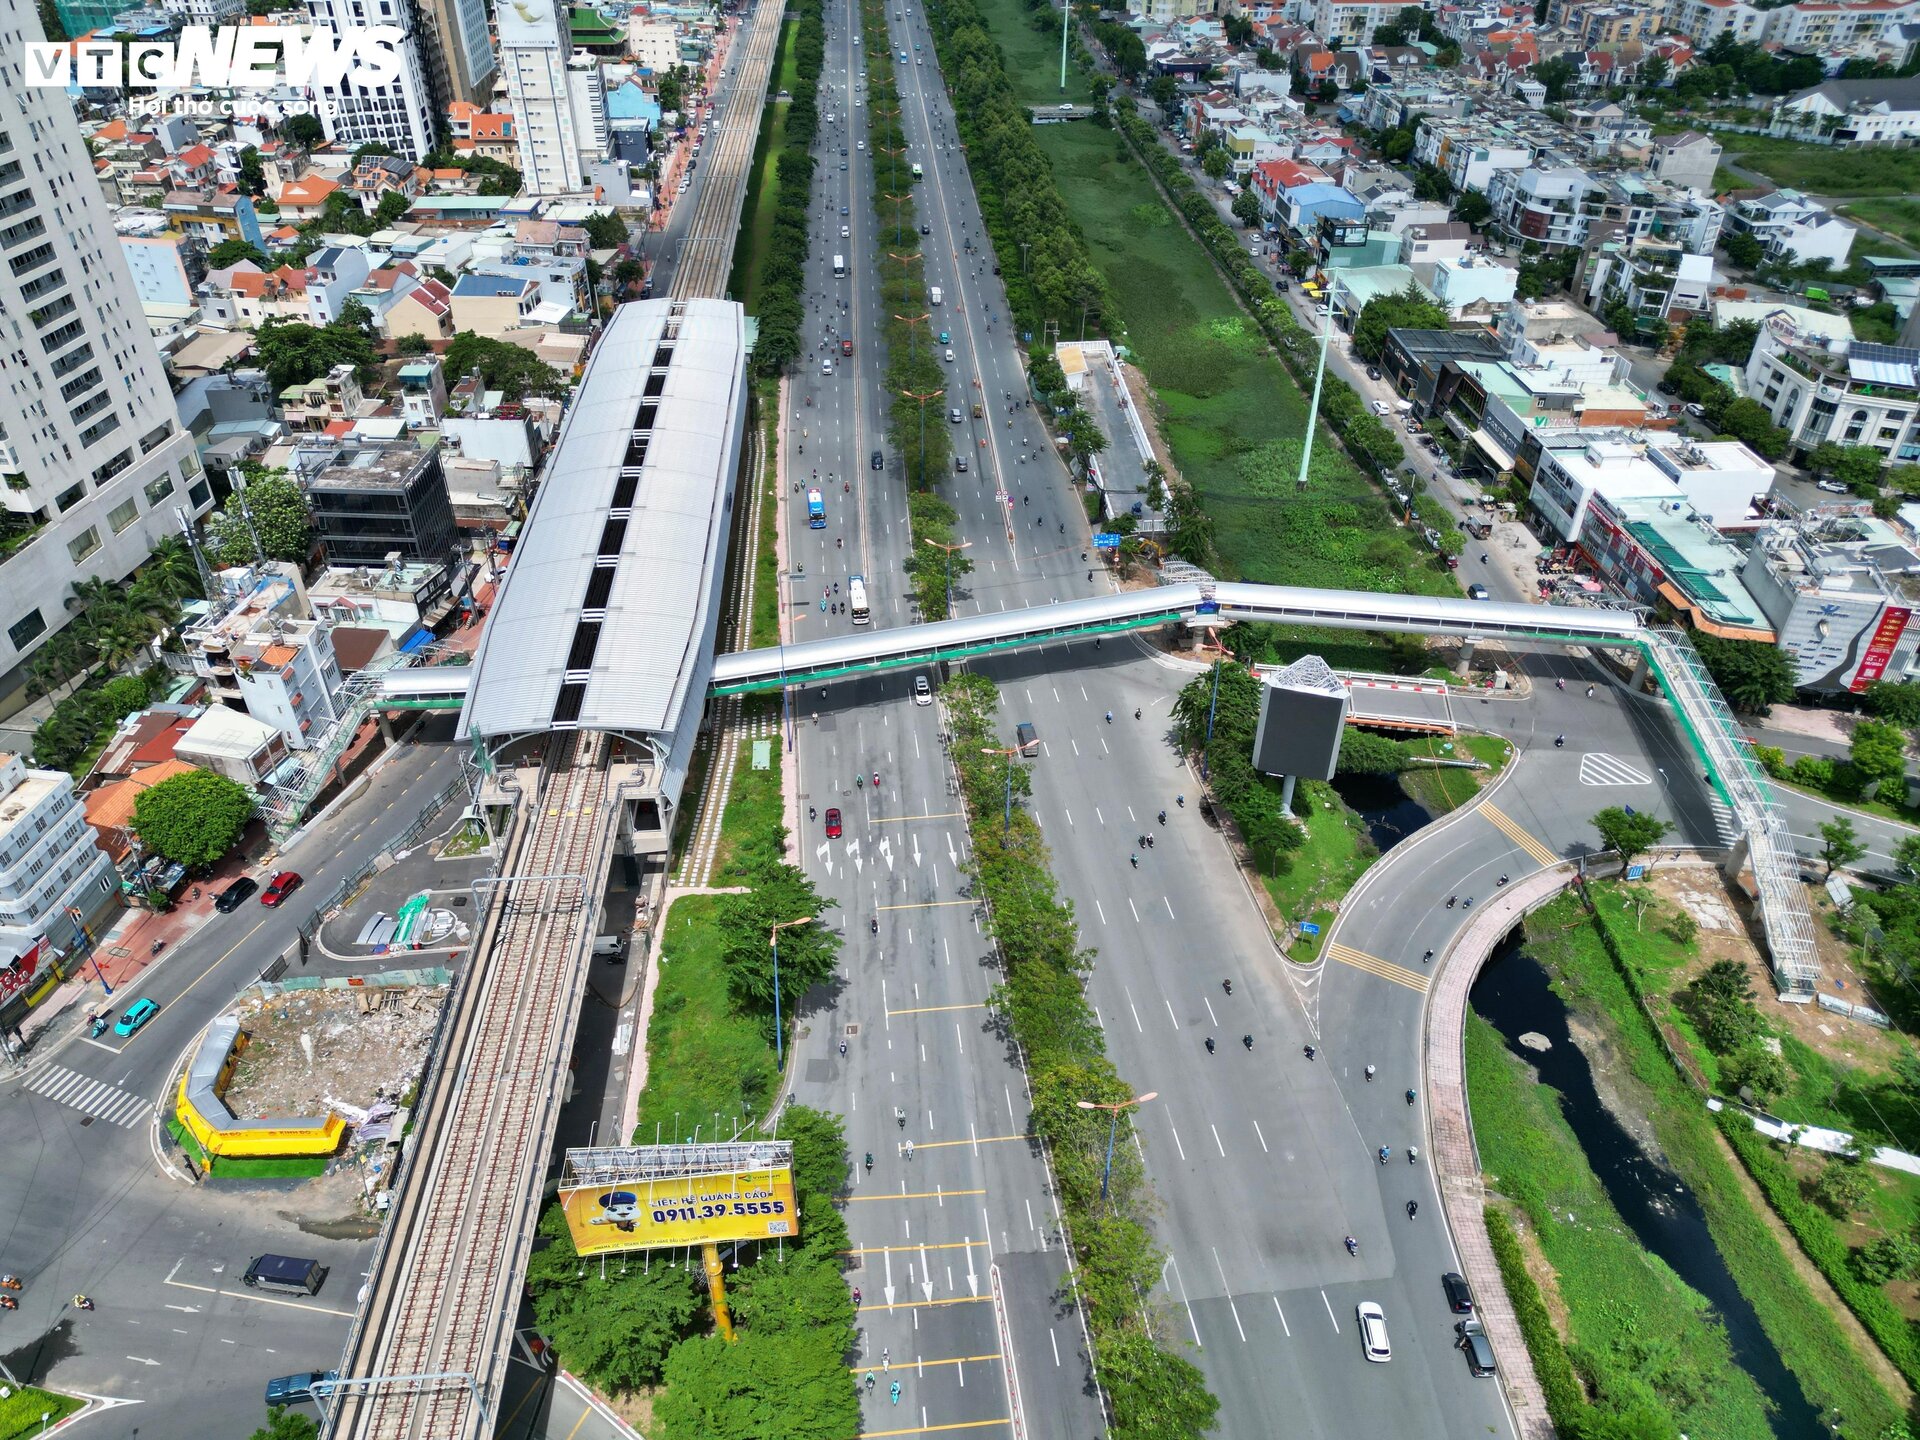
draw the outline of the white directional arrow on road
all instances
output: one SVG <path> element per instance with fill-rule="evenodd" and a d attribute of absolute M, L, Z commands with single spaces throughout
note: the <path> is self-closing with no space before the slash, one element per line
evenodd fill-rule
<path fill-rule="evenodd" d="M 978 1298 L 978 1278 L 975 1268 L 970 1236 L 966 1236 L 967 1280 L 970 1293 L 974 1298 Z"/>
<path fill-rule="evenodd" d="M 895 1287 L 892 1282 L 891 1271 L 891 1252 L 887 1251 L 883 1253 L 886 1273 L 886 1282 L 883 1286 L 883 1293 L 887 1306 L 892 1307 L 895 1302 Z"/>
<path fill-rule="evenodd" d="M 921 863 L 921 857 L 918 845 L 917 834 L 912 838 L 913 848 L 913 860 L 917 868 Z"/>
<path fill-rule="evenodd" d="M 860 854 L 860 842 L 856 839 L 849 842 L 847 846 L 847 855 L 857 873 L 862 873 L 864 869 Z"/>
<path fill-rule="evenodd" d="M 951 834 L 950 832 L 944 832 L 950 862 L 957 870 L 958 866 L 958 857 L 953 845 Z"/>
<path fill-rule="evenodd" d="M 878 854 L 886 863 L 890 872 L 893 868 L 893 859 L 890 839 L 883 839 L 876 848 Z"/>
<path fill-rule="evenodd" d="M 831 875 L 833 871 L 831 844 L 823 841 L 817 848 L 816 855 L 827 874 Z"/>
<path fill-rule="evenodd" d="M 922 1277 L 922 1286 L 924 1297 L 929 1303 L 932 1299 L 934 1287 L 923 1241 L 920 1248 L 920 1265 Z"/>

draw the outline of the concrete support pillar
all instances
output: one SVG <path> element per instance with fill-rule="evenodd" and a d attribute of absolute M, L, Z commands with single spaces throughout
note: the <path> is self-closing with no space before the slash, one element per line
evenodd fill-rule
<path fill-rule="evenodd" d="M 1729 880 L 1735 880 L 1748 861 L 1750 852 L 1750 844 L 1747 836 L 1744 832 L 1734 841 L 1727 858 L 1722 867 L 1724 876 Z"/>
<path fill-rule="evenodd" d="M 1642 649 L 1638 654 L 1633 672 L 1628 687 L 1635 693 L 1640 693 L 1650 675 L 1650 663 L 1646 652 Z"/>
<path fill-rule="evenodd" d="M 375 711 L 375 716 L 379 734 L 384 744 L 391 746 L 394 742 L 395 738 L 389 713 L 383 710 Z"/>
<path fill-rule="evenodd" d="M 1475 650 L 1476 642 L 1469 638 L 1462 642 L 1459 659 L 1456 668 L 1458 673 L 1464 676 L 1469 673 Z"/>
<path fill-rule="evenodd" d="M 1297 777 L 1291 775 L 1283 776 L 1282 804 L 1284 813 L 1291 815 L 1291 809 Z"/>

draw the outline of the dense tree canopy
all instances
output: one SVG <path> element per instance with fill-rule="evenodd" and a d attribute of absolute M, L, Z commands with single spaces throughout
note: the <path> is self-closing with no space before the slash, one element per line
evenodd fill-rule
<path fill-rule="evenodd" d="M 211 771 L 197 770 L 176 775 L 141 793 L 136 800 L 132 827 L 146 850 L 191 867 L 210 865 L 226 854 L 239 839 L 254 809 L 254 798 L 244 786 Z"/>
<path fill-rule="evenodd" d="M 221 565 L 252 564 L 256 559 L 255 536 L 268 559 L 305 563 L 312 548 L 312 512 L 298 484 L 281 471 L 254 471 L 207 523 L 207 537 L 213 558 Z"/>
<path fill-rule="evenodd" d="M 455 334 L 445 353 L 445 368 L 450 377 L 464 376 L 478 367 L 488 388 L 502 391 L 508 400 L 517 401 L 533 396 L 556 396 L 562 393 L 565 384 L 557 372 L 525 347 L 469 331 Z"/>

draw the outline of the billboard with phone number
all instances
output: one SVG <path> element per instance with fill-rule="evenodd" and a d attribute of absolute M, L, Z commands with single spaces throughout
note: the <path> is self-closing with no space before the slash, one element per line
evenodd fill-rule
<path fill-rule="evenodd" d="M 734 1169 L 686 1167 L 678 1175 L 662 1175 L 654 1165 L 632 1166 L 625 1175 L 601 1166 L 592 1167 L 592 1183 L 578 1183 L 589 1177 L 575 1173 L 564 1177 L 558 1192 L 576 1250 L 581 1255 L 749 1240 L 795 1238 L 799 1228 L 789 1153 L 784 1162 Z M 697 1147 L 645 1147 L 681 1151 Z M 745 1146 L 707 1147 L 722 1150 L 749 1148 Z"/>

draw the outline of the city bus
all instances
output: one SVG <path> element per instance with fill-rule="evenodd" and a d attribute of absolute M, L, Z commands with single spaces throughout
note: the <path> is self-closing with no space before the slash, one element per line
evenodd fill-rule
<path fill-rule="evenodd" d="M 810 488 L 807 493 L 808 528 L 819 529 L 827 528 L 822 492 L 816 488 Z"/>
<path fill-rule="evenodd" d="M 854 625 L 864 625 L 870 623 L 870 612 L 867 599 L 863 576 L 855 575 L 850 578 L 848 585 L 849 601 L 848 606 Z"/>

